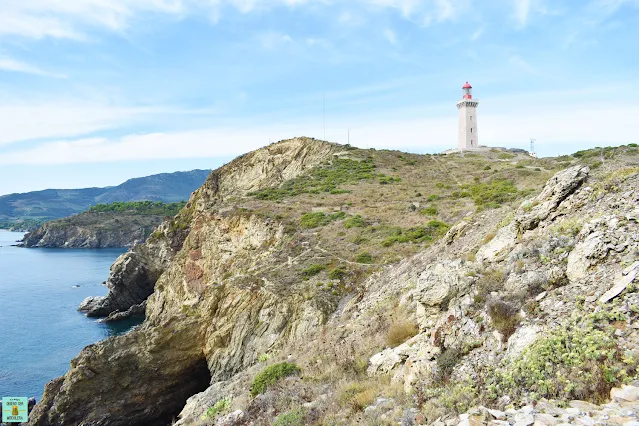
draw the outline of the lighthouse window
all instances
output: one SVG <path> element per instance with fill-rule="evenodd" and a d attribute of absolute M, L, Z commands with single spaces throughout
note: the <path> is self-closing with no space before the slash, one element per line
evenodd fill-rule
<path fill-rule="evenodd" d="M 473 132 L 473 128 L 471 128 L 470 130 L 471 134 Z"/>
<path fill-rule="evenodd" d="M 474 116 L 470 116 L 470 120 L 472 121 L 473 117 Z"/>

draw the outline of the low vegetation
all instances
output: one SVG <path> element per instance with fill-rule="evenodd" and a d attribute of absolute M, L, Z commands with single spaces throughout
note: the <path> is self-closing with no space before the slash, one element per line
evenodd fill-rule
<path fill-rule="evenodd" d="M 214 418 L 219 414 L 229 409 L 232 402 L 230 398 L 224 398 L 215 403 L 213 406 L 208 409 L 202 417 L 203 419 L 207 419 Z"/>
<path fill-rule="evenodd" d="M 254 397 L 266 391 L 268 387 L 273 385 L 283 378 L 289 376 L 297 374 L 300 372 L 299 366 L 293 363 L 284 362 L 269 366 L 260 372 L 254 379 L 250 389 L 251 396 Z"/>
<path fill-rule="evenodd" d="M 424 226 L 420 226 L 404 229 L 397 227 L 390 230 L 391 235 L 382 242 L 383 247 L 389 247 L 396 243 L 420 243 L 432 240 L 445 234 L 449 227 L 450 226 L 438 220 L 431 220 Z"/>
<path fill-rule="evenodd" d="M 137 202 L 116 202 L 108 204 L 98 204 L 89 208 L 88 212 L 95 212 L 99 213 L 110 212 L 126 212 L 127 214 L 142 215 L 151 215 L 174 216 L 185 207 L 186 202 L 170 203 L 164 203 L 160 201 L 156 202 L 150 201 L 139 201 Z"/>
<path fill-rule="evenodd" d="M 327 225 L 333 221 L 337 220 L 342 219 L 346 216 L 344 212 L 339 212 L 335 213 L 327 214 L 323 212 L 314 212 L 312 213 L 307 213 L 302 216 L 300 220 L 300 227 L 307 229 L 311 229 Z"/>
<path fill-rule="evenodd" d="M 387 343 L 390 347 L 394 347 L 398 346 L 417 334 L 419 330 L 415 323 L 405 318 L 399 318 L 391 323 L 387 333 L 386 339 Z"/>
<path fill-rule="evenodd" d="M 308 174 L 288 181 L 276 188 L 270 188 L 250 193 L 249 195 L 258 199 L 265 200 L 281 200 L 288 197 L 292 197 L 301 194 L 311 194 L 330 193 L 335 194 L 344 193 L 339 187 L 346 184 L 356 183 L 362 180 L 386 179 L 386 176 L 375 172 L 375 165 L 372 160 L 368 159 L 361 161 L 349 159 L 340 159 L 336 158 L 319 167 L 314 169 Z"/>
<path fill-rule="evenodd" d="M 326 265 L 318 264 L 312 264 L 305 268 L 302 272 L 302 276 L 306 278 L 309 278 L 313 276 L 317 275 L 327 268 L 327 266 Z"/>
<path fill-rule="evenodd" d="M 467 184 L 462 186 L 463 191 L 458 196 L 463 197 L 468 196 L 472 198 L 476 206 L 480 208 L 495 208 L 500 207 L 503 203 L 515 200 L 517 198 L 518 190 L 512 181 L 503 179 L 496 179 L 489 182 L 480 182 L 471 184 Z"/>
<path fill-rule="evenodd" d="M 496 370 L 489 385 L 493 398 L 506 394 L 513 396 L 529 394 L 531 398 L 554 398 L 563 400 L 584 399 L 600 403 L 608 398 L 610 389 L 614 386 L 631 380 L 637 370 L 638 361 L 636 354 L 622 353 L 619 349 L 614 335 L 615 329 L 614 324 L 618 321 L 627 321 L 625 315 L 612 308 L 584 316 L 575 314 L 569 324 L 555 329 L 532 344 L 516 362 Z"/>

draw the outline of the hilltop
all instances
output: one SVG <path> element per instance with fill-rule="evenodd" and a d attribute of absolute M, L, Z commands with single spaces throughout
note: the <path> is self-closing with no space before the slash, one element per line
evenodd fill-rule
<path fill-rule="evenodd" d="M 65 375 L 50 382 L 31 416 L 31 425 L 128 424 L 170 424 L 185 425 L 484 424 L 488 417 L 458 415 L 478 404 L 499 410 L 539 401 L 550 407 L 576 399 L 599 404 L 607 400 L 611 388 L 637 379 L 639 339 L 635 326 L 639 303 L 633 281 L 639 272 L 639 149 L 635 146 L 589 150 L 556 158 L 539 159 L 500 149 L 465 154 L 421 155 L 383 150 L 366 150 L 298 137 L 251 152 L 212 172 L 178 215 L 163 222 L 146 241 L 120 257 L 111 268 L 108 296 L 87 299 L 80 308 L 90 314 L 116 320 L 146 309 L 146 322 L 127 333 L 84 348 Z"/>
<path fill-rule="evenodd" d="M 97 204 L 106 204 L 116 202 L 143 201 L 160 201 L 168 203 L 179 202 L 188 199 L 193 191 L 200 187 L 210 172 L 209 170 L 195 170 L 186 172 L 166 173 L 128 180 L 122 184 L 114 187 L 74 189 L 50 189 L 19 194 L 13 194 L 0 196 L 0 229 L 7 229 L 14 228 L 22 230 L 33 230 L 48 220 L 57 219 L 80 213 Z"/>

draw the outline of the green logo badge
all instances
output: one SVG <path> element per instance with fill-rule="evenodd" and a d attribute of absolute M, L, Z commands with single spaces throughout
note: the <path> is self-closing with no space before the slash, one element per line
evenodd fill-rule
<path fill-rule="evenodd" d="M 28 398 L 24 397 L 2 397 L 2 422 L 17 422 L 28 422 Z"/>

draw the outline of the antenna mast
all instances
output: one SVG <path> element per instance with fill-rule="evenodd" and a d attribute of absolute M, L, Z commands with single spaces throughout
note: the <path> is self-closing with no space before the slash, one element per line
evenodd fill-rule
<path fill-rule="evenodd" d="M 537 157 L 535 150 L 535 145 L 536 139 L 532 138 L 530 140 L 530 148 L 529 155 L 533 157 Z"/>
<path fill-rule="evenodd" d="M 325 94 L 324 92 L 323 99 L 323 121 L 324 135 L 323 140 L 326 141 L 326 120 L 325 101 Z"/>

